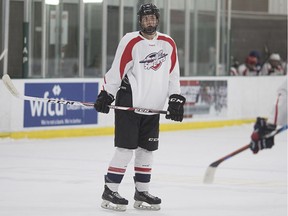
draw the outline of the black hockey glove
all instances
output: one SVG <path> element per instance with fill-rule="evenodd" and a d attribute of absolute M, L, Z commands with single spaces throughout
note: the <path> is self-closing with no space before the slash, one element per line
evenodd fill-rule
<path fill-rule="evenodd" d="M 168 114 L 166 115 L 166 119 L 170 119 L 176 121 L 180 121 L 180 123 L 183 119 L 184 110 L 183 107 L 185 103 L 186 99 L 186 98 L 180 95 L 176 94 L 172 94 L 169 98 L 168 107 Z"/>
<path fill-rule="evenodd" d="M 274 136 L 269 138 L 264 138 L 264 136 L 270 133 L 276 129 L 276 125 L 271 124 L 267 123 L 266 119 L 265 118 L 257 117 L 256 123 L 254 125 L 254 130 L 251 136 L 250 148 L 254 154 L 258 153 L 258 151 L 267 148 L 272 148 L 274 144 Z"/>
<path fill-rule="evenodd" d="M 101 90 L 100 94 L 99 94 L 95 103 L 94 104 L 94 108 L 99 112 L 105 113 L 109 113 L 110 108 L 107 106 L 112 104 L 111 103 L 114 101 L 114 96 L 103 90 Z"/>

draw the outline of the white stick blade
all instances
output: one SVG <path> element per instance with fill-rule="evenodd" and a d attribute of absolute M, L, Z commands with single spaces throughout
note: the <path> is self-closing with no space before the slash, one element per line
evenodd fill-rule
<path fill-rule="evenodd" d="M 213 167 L 209 166 L 206 171 L 205 175 L 204 176 L 203 183 L 207 184 L 211 184 L 213 183 L 216 169 L 216 167 Z"/>
<path fill-rule="evenodd" d="M 45 102 L 48 103 L 61 104 L 75 106 L 93 107 L 95 105 L 92 103 L 85 103 L 77 101 L 72 101 L 59 99 L 49 98 L 42 98 L 29 96 L 23 95 L 20 94 L 14 85 L 8 74 L 4 74 L 2 78 L 3 82 L 8 90 L 12 95 L 16 97 L 24 100 L 35 101 Z"/>
<path fill-rule="evenodd" d="M 21 96 L 19 94 L 19 93 L 13 84 L 8 74 L 4 74 L 2 78 L 3 82 L 11 94 L 12 94 L 17 97 Z"/>

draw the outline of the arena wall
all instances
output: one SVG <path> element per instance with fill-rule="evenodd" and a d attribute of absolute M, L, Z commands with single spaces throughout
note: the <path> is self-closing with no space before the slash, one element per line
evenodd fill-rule
<path fill-rule="evenodd" d="M 161 131 L 175 130 L 185 130 L 216 127 L 221 127 L 249 123 L 254 122 L 257 116 L 268 117 L 276 101 L 276 91 L 286 77 L 183 77 L 181 80 L 181 86 L 183 94 L 187 97 L 187 103 L 185 106 L 185 117 L 182 123 L 167 120 L 164 115 L 161 115 L 160 128 Z M 85 136 L 108 135 L 113 134 L 113 130 L 114 119 L 113 110 L 108 114 L 97 113 L 93 108 L 87 110 L 80 108 L 53 105 L 39 102 L 34 102 L 24 101 L 16 98 L 9 93 L 1 80 L 0 83 L 0 98 L 1 102 L 0 111 L 0 137 L 21 138 L 43 138 L 66 137 Z M 100 90 L 102 79 L 77 79 L 12 79 L 15 86 L 21 94 L 40 97 L 62 98 L 72 100 L 80 100 L 88 102 L 93 102 Z"/>

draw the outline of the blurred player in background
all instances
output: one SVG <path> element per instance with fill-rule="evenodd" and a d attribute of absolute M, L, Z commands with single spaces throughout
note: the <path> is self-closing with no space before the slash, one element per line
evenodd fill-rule
<path fill-rule="evenodd" d="M 130 107 L 140 107 L 154 109 L 163 109 L 168 96 L 169 98 L 167 119 L 181 122 L 183 119 L 183 107 L 186 100 L 180 93 L 179 67 L 176 44 L 170 36 L 157 31 L 160 16 L 158 8 L 153 4 L 149 3 L 140 6 L 138 13 L 138 20 L 141 30 L 136 32 L 127 33 L 121 40 L 118 46 L 111 69 L 105 75 L 103 89 L 100 93 L 94 105 L 95 109 L 99 112 L 108 113 L 110 104 L 114 101 L 116 95 L 116 105 Z M 153 161 L 153 151 L 158 150 L 159 126 L 160 114 L 154 114 L 152 115 L 119 110 L 115 110 L 115 153 L 109 165 L 107 175 L 105 175 L 105 182 L 104 191 L 102 197 L 103 201 L 101 207 L 119 211 L 125 211 L 129 201 L 120 196 L 118 192 L 118 188 L 124 176 L 127 166 L 135 151 L 134 169 L 135 173 L 134 180 L 135 184 L 134 207 L 138 209 L 159 210 L 160 208 L 161 199 L 150 194 L 149 191 L 149 186 Z"/>
<path fill-rule="evenodd" d="M 268 75 L 272 76 L 279 75 L 285 75 L 284 68 L 282 64 L 281 58 L 279 54 L 277 53 L 272 53 L 269 58 L 268 62 L 263 65 L 261 72 L 262 75 Z"/>
<path fill-rule="evenodd" d="M 287 124 L 288 123 L 287 114 L 287 77 L 285 77 L 285 80 L 278 90 L 277 93 L 277 99 L 273 109 L 271 115 L 268 119 L 258 117 L 254 126 L 254 130 L 251 136 L 251 139 L 250 148 L 254 154 L 258 153 L 258 151 L 264 149 L 268 148 L 272 148 L 274 144 L 274 136 L 269 138 L 264 138 L 265 135 L 275 130 L 277 126 L 283 126 Z"/>
<path fill-rule="evenodd" d="M 238 69 L 240 64 L 238 59 L 234 57 L 232 57 L 232 64 L 230 68 L 229 74 L 232 76 L 239 76 L 239 72 Z"/>
<path fill-rule="evenodd" d="M 245 76 L 256 76 L 261 74 L 259 74 L 260 60 L 260 56 L 258 52 L 256 51 L 251 51 L 247 57 L 246 56 L 245 63 L 239 65 L 238 69 L 238 73 L 234 75 Z"/>

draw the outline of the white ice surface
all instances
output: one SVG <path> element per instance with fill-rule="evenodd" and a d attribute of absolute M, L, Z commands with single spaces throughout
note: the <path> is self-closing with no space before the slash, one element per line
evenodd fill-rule
<path fill-rule="evenodd" d="M 104 175 L 114 151 L 113 142 L 113 136 L 71 138 L 43 140 L 22 140 L 0 139 L 0 216 L 88 216 L 117 215 L 200 216 L 287 216 L 287 132 L 280 133 L 275 139 L 276 145 L 270 150 L 261 151 L 254 156 L 249 149 L 225 161 L 217 167 L 214 184 L 208 185 L 202 183 L 204 174 L 209 164 L 248 143 L 252 125 L 249 125 L 198 130 L 171 132 L 161 132 L 160 137 L 160 149 L 154 153 L 154 165 L 150 192 L 162 198 L 161 210 L 157 212 L 140 211 L 133 208 L 133 196 L 134 192 L 133 175 L 133 159 L 129 164 L 126 174 L 119 189 L 119 193 L 130 201 L 126 213 L 114 212 L 100 208 L 104 179 Z"/>

